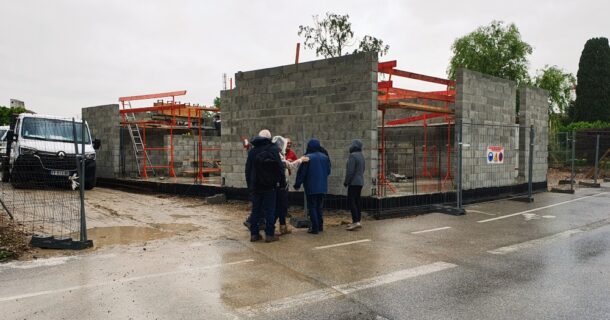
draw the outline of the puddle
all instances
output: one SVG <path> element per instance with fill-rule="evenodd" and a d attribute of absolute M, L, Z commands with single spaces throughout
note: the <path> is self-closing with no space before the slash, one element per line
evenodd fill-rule
<path fill-rule="evenodd" d="M 88 238 L 93 240 L 94 246 L 97 248 L 112 245 L 126 245 L 136 243 L 143 243 L 148 241 L 170 237 L 174 234 L 173 232 L 163 231 L 155 228 L 131 226 L 120 226 L 116 227 L 97 227 L 88 230 Z"/>
<path fill-rule="evenodd" d="M 170 214 L 170 216 L 175 218 L 178 219 L 184 219 L 194 217 L 194 215 L 175 214 Z"/>
<path fill-rule="evenodd" d="M 152 226 L 154 228 L 164 230 L 172 233 L 172 234 L 180 232 L 191 232 L 200 230 L 203 227 L 189 223 L 185 224 L 171 223 L 153 223 L 148 225 Z"/>

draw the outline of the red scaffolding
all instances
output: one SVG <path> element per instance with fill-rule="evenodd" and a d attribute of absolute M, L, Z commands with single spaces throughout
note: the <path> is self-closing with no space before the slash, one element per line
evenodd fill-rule
<path fill-rule="evenodd" d="M 441 174 L 441 168 L 434 168 L 430 171 L 427 164 L 428 150 L 428 135 L 427 130 L 428 120 L 442 117 L 447 125 L 447 167 L 445 181 L 451 178 L 451 124 L 454 120 L 454 111 L 450 108 L 450 104 L 455 103 L 455 81 L 411 72 L 397 69 L 397 61 L 379 62 L 377 72 L 388 75 L 388 80 L 378 82 L 378 108 L 381 112 L 381 136 L 379 148 L 379 158 L 378 195 L 384 195 L 386 186 L 393 192 L 397 191 L 388 180 L 386 176 L 386 140 L 385 131 L 386 125 L 391 126 L 407 124 L 422 121 L 424 133 L 423 152 L 423 166 L 421 176 L 427 176 L 431 177 L 433 173 Z M 426 92 L 394 87 L 392 77 L 401 77 L 445 86 L 446 90 Z M 405 109 L 423 112 L 424 114 L 385 122 L 385 112 L 391 109 Z M 440 102 L 443 106 L 427 104 L 430 101 Z M 439 152 L 438 147 L 434 145 L 433 152 Z M 418 103 L 421 99 L 425 103 Z"/>
<path fill-rule="evenodd" d="M 174 166 L 174 131 L 180 129 L 198 129 L 197 166 L 196 181 L 204 183 L 204 173 L 220 172 L 221 168 L 204 168 L 204 161 L 220 162 L 220 159 L 204 159 L 203 152 L 208 151 L 219 151 L 221 147 L 203 147 L 203 119 L 205 112 L 219 112 L 220 108 L 193 105 L 176 101 L 175 97 L 186 95 L 186 90 L 134 96 L 120 97 L 121 107 L 120 111 L 121 119 L 121 125 L 128 129 L 133 144 L 138 170 L 140 177 L 146 179 L 150 171 L 154 173 L 154 169 L 167 169 L 169 177 L 176 177 Z M 151 128 L 167 130 L 169 134 L 169 146 L 151 146 L 147 143 L 146 130 Z M 160 152 L 167 152 L 167 164 L 153 164 L 148 154 L 149 151 Z M 170 101 L 157 100 L 152 106 L 132 108 L 131 101 L 158 99 L 170 97 Z M 152 114 L 162 116 L 162 120 L 155 120 L 151 118 L 138 117 L 137 114 Z M 187 118 L 186 124 L 178 124 L 177 118 Z M 195 121 L 196 127 L 192 126 Z"/>

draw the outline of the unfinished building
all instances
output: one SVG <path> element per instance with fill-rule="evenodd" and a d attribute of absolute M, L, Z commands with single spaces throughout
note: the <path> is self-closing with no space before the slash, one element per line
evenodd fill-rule
<path fill-rule="evenodd" d="M 203 183 L 207 181 L 178 181 L 180 168 L 193 160 L 181 154 L 178 145 L 184 144 L 184 148 L 210 148 L 219 164 L 219 180 L 206 183 L 219 186 L 214 192 L 231 192 L 245 189 L 245 161 L 247 153 L 243 143 L 263 129 L 292 139 L 294 151 L 301 154 L 307 141 L 314 137 L 320 140 L 331 157 L 332 171 L 329 181 L 329 195 L 345 195 L 342 183 L 351 139 L 363 140 L 366 166 L 363 196 L 373 199 L 388 199 L 383 205 L 397 206 L 454 201 L 458 191 L 466 197 L 492 196 L 523 191 L 532 176 L 530 188 L 546 188 L 547 150 L 548 94 L 542 90 L 528 87 L 518 88 L 514 82 L 467 70 L 459 70 L 454 81 L 401 70 L 396 61 L 379 62 L 376 53 L 362 53 L 341 57 L 236 73 L 234 89 L 221 91 L 222 127 L 220 136 L 196 141 L 187 132 L 205 132 L 188 126 L 179 128 L 181 135 L 152 133 L 165 128 L 154 128 L 159 118 L 138 118 L 130 120 L 146 130 L 147 139 L 165 150 L 173 145 L 174 159 L 161 175 L 164 183 Z M 83 117 L 89 122 L 94 135 L 109 142 L 109 149 L 99 152 L 99 157 L 110 164 L 99 171 L 101 178 L 124 178 L 129 170 L 133 178 L 147 179 L 145 163 L 129 160 L 128 149 L 137 157 L 133 149 L 137 141 L 125 135 L 125 126 L 131 124 L 124 117 L 127 108 L 114 105 L 83 109 Z M 439 87 L 432 91 L 412 90 L 399 85 L 401 78 L 424 82 Z M 165 111 L 164 116 L 173 119 L 176 106 L 156 105 L 157 109 L 146 109 L 146 113 Z M 520 112 L 516 113 L 517 90 L 520 98 Z M 164 157 L 155 162 L 167 162 Z M 195 159 L 203 158 L 195 152 Z M 159 181 L 155 176 L 147 180 Z M 125 163 L 133 164 L 128 170 Z M 420 196 L 414 203 L 413 196 Z"/>

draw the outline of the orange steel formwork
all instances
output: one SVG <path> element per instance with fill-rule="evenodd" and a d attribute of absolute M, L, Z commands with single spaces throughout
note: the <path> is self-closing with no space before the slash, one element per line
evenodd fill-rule
<path fill-rule="evenodd" d="M 203 148 L 203 118 L 204 112 L 219 112 L 220 108 L 192 105 L 176 101 L 174 97 L 186 95 L 186 90 L 134 96 L 120 97 L 121 107 L 120 111 L 121 119 L 121 125 L 128 126 L 136 154 L 136 162 L 138 162 L 140 175 L 144 179 L 148 178 L 148 171 L 156 169 L 167 169 L 170 177 L 176 177 L 174 166 L 174 129 L 193 129 L 192 122 L 196 119 L 198 134 L 198 166 L 195 180 L 204 183 L 204 173 L 220 172 L 221 168 L 204 168 L 203 151 L 218 151 L 221 148 Z M 170 139 L 169 146 L 148 146 L 146 139 L 146 128 L 164 129 L 168 130 Z M 151 164 L 148 155 L 148 151 L 166 151 L 169 156 L 168 164 Z M 132 108 L 131 101 L 149 100 L 161 98 L 172 98 L 168 101 L 158 100 L 152 106 Z M 150 113 L 171 117 L 169 119 L 159 120 L 138 120 L 135 114 Z M 187 118 L 187 125 L 178 125 L 177 118 Z M 138 159 L 138 150 L 142 152 L 141 163 Z M 138 139 L 134 138 L 134 134 L 137 130 Z M 141 149 L 138 149 L 137 145 L 141 145 Z"/>
<path fill-rule="evenodd" d="M 427 166 L 428 148 L 427 143 L 428 139 L 427 132 L 428 120 L 436 118 L 444 118 L 447 125 L 447 167 L 445 181 L 451 178 L 451 124 L 454 120 L 454 111 L 450 109 L 449 104 L 455 102 L 455 81 L 406 71 L 397 69 L 397 61 L 379 62 L 377 72 L 388 75 L 388 80 L 378 82 L 378 108 L 381 112 L 381 142 L 378 149 L 380 158 L 377 195 L 383 195 L 387 186 L 394 194 L 396 190 L 388 180 L 386 176 L 386 142 L 385 131 L 386 125 L 393 126 L 423 121 L 424 138 L 423 151 L 423 166 L 421 176 L 432 176 L 432 172 L 437 172 L 440 176 L 441 168 L 433 168 L 431 173 Z M 394 87 L 392 77 L 400 77 L 447 86 L 445 90 L 425 92 Z M 385 122 L 385 112 L 391 109 L 405 109 L 425 112 L 421 115 Z M 442 102 L 443 107 L 428 105 L 428 101 Z M 425 103 L 414 103 L 413 101 L 423 100 Z M 438 148 L 434 146 L 433 152 L 438 152 Z"/>

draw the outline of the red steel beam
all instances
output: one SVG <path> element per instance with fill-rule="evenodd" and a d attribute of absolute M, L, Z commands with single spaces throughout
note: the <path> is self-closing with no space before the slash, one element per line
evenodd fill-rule
<path fill-rule="evenodd" d="M 393 61 L 379 62 L 378 65 L 378 72 L 379 72 L 388 73 L 384 71 L 388 71 L 396 67 L 397 65 L 397 61 L 395 60 L 391 60 Z"/>
<path fill-rule="evenodd" d="M 455 86 L 455 81 L 450 80 L 421 74 L 406 71 L 395 69 L 392 70 L 392 75 L 404 77 L 422 81 L 440 84 L 452 86 Z"/>
<path fill-rule="evenodd" d="M 416 116 L 400 119 L 390 121 L 386 123 L 386 124 L 391 126 L 405 124 L 418 121 L 441 117 L 445 117 L 446 115 L 447 114 L 435 113 L 428 113 L 430 114 L 419 115 L 421 116 Z"/>
<path fill-rule="evenodd" d="M 405 89 L 393 88 L 389 88 L 390 98 L 393 99 L 401 98 L 405 99 L 414 98 L 426 99 L 431 100 L 447 102 L 455 102 L 455 97 L 451 96 L 433 93 Z M 379 87 L 379 89 L 385 89 L 381 91 L 385 93 L 386 88 Z M 379 97 L 380 101 L 386 98 L 384 97 Z M 399 97 L 392 97 L 392 93 L 398 96 Z"/>
<path fill-rule="evenodd" d="M 122 102 L 138 100 L 154 99 L 159 98 L 172 97 L 186 95 L 186 90 L 181 90 L 183 91 L 176 91 L 160 93 L 143 95 L 132 96 L 120 97 L 118 102 Z"/>
<path fill-rule="evenodd" d="M 407 102 L 392 102 L 388 103 L 382 102 L 378 104 L 378 109 L 383 111 L 389 109 L 402 109 L 422 111 L 426 112 L 435 113 L 454 114 L 454 111 L 446 108 L 426 105 Z"/>
<path fill-rule="evenodd" d="M 179 109 L 187 107 L 186 104 L 170 104 L 166 105 L 161 105 L 150 107 L 135 108 L 129 109 L 123 109 L 119 110 L 120 114 L 136 113 L 140 113 L 152 111 L 161 111 L 166 110 Z"/>

